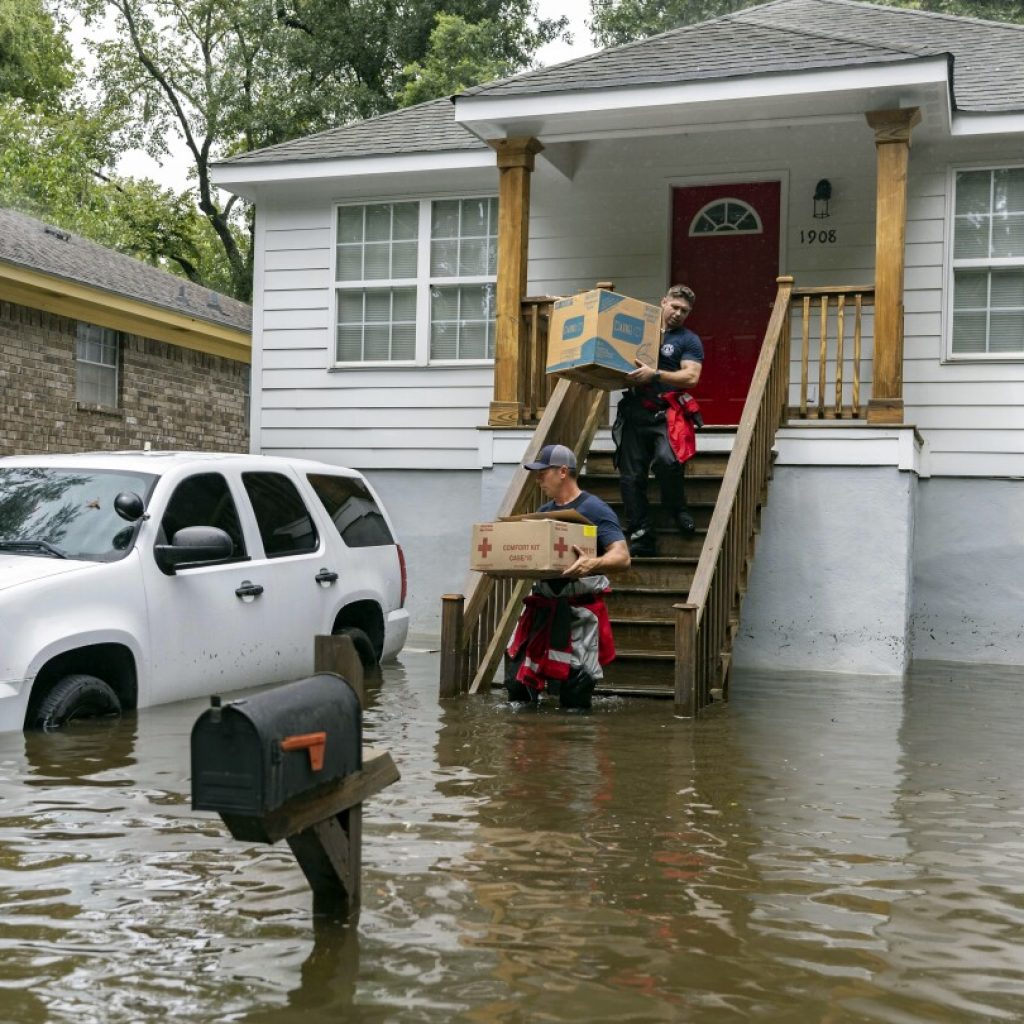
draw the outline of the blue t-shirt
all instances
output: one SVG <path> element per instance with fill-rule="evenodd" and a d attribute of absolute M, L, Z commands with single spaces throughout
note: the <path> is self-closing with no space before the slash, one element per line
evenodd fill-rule
<path fill-rule="evenodd" d="M 545 512 L 555 510 L 574 509 L 597 527 L 597 556 L 603 555 L 611 544 L 619 540 L 625 540 L 625 536 L 614 511 L 605 501 L 585 491 L 581 491 L 580 495 L 572 501 L 564 505 L 558 505 L 553 501 L 546 502 L 538 511 Z"/>
<path fill-rule="evenodd" d="M 660 349 L 657 369 L 670 372 L 678 370 L 685 361 L 703 362 L 704 356 L 703 347 L 699 337 L 692 331 L 684 327 L 664 332 Z M 678 390 L 677 387 L 664 381 L 638 386 L 634 389 L 640 397 L 652 400 L 658 400 L 662 392 Z"/>

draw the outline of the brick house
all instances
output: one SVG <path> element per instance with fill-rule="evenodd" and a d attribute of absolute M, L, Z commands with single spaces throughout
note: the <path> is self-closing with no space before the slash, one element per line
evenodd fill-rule
<path fill-rule="evenodd" d="M 251 307 L 13 210 L 0 209 L 0 455 L 38 452 L 151 447 L 161 449 L 247 450 L 249 377 L 251 356 Z"/>

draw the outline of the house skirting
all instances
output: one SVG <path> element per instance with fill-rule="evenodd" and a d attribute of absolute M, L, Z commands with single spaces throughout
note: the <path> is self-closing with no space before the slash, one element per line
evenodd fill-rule
<path fill-rule="evenodd" d="M 743 607 L 732 664 L 744 668 L 900 676 L 913 659 L 1024 665 L 1024 630 L 1020 615 L 1024 594 L 1024 480 L 927 478 L 928 452 L 912 428 L 823 423 L 785 427 L 778 436 L 776 461 Z M 440 631 L 440 594 L 463 592 L 468 570 L 470 525 L 494 516 L 529 438 L 529 433 L 502 431 L 489 442 L 482 470 L 407 470 L 367 471 L 392 515 L 405 550 L 410 576 L 409 609 L 414 633 L 436 638 Z M 708 435 L 701 444 L 728 446 L 727 439 Z M 604 447 L 609 439 L 599 434 L 596 445 Z"/>

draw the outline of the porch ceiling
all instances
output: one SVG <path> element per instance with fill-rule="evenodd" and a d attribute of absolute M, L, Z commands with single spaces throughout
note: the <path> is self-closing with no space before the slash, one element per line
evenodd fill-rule
<path fill-rule="evenodd" d="M 948 134 L 951 118 L 948 58 L 944 55 L 889 64 L 728 79 L 704 82 L 512 96 L 463 96 L 456 99 L 455 120 L 482 139 L 532 136 L 547 144 L 615 136 L 629 136 L 689 129 L 714 130 L 862 117 L 865 111 L 914 106 L 931 109 L 932 115 L 924 120 L 930 130 Z"/>

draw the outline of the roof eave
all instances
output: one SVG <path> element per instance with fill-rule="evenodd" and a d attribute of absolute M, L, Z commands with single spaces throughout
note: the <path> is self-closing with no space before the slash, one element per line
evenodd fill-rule
<path fill-rule="evenodd" d="M 368 178 L 384 175 L 494 167 L 494 157 L 492 150 L 481 147 L 470 149 L 443 149 L 420 153 L 390 154 L 373 154 L 340 158 L 298 158 L 269 162 L 234 163 L 214 164 L 211 168 L 211 179 L 216 186 L 252 199 L 262 186 L 298 182 L 308 183 L 333 179 Z"/>
<path fill-rule="evenodd" d="M 752 104 L 778 104 L 810 97 L 834 97 L 846 93 L 891 94 L 893 105 L 904 105 L 915 89 L 944 85 L 952 108 L 951 61 L 948 53 L 829 68 L 703 79 L 699 81 L 529 93 L 466 95 L 456 98 L 455 120 L 482 139 L 526 135 L 563 139 L 593 137 L 593 125 L 598 119 L 608 132 L 619 132 L 657 112 L 661 122 L 683 124 L 705 121 L 721 112 L 721 120 L 733 120 L 732 111 L 750 112 Z"/>
<path fill-rule="evenodd" d="M 215 323 L 200 317 L 179 312 L 77 281 L 26 267 L 0 259 L 0 299 L 28 307 L 161 341 L 209 354 L 247 363 L 251 362 L 251 331 Z"/>

